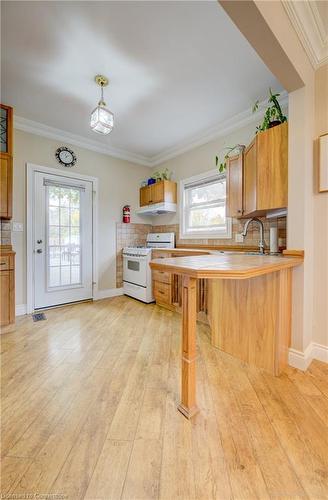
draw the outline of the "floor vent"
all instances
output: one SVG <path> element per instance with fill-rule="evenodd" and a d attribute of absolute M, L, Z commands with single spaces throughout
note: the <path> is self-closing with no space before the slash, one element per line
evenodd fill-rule
<path fill-rule="evenodd" d="M 36 313 L 32 314 L 33 321 L 36 322 L 44 320 L 46 320 L 46 317 L 45 313 Z"/>

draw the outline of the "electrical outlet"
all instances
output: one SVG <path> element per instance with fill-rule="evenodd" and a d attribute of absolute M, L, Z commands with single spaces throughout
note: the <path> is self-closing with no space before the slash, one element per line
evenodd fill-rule
<path fill-rule="evenodd" d="M 236 233 L 235 236 L 235 242 L 242 243 L 244 242 L 244 238 L 242 234 L 240 233 Z"/>
<path fill-rule="evenodd" d="M 17 222 L 13 222 L 12 225 L 12 231 L 15 232 L 23 232 L 23 223 Z"/>

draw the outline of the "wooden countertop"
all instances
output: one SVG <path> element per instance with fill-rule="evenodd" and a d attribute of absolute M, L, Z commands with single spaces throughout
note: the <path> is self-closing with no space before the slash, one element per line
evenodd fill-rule
<path fill-rule="evenodd" d="M 152 248 L 152 250 L 157 251 L 169 253 L 180 254 L 201 254 L 208 255 L 211 253 L 210 250 L 206 249 L 194 248 L 182 248 L 184 247 L 176 248 L 166 248 L 154 247 L 156 248 Z"/>
<path fill-rule="evenodd" d="M 252 255 L 223 254 L 221 255 L 205 255 L 170 258 L 155 259 L 150 262 L 151 269 L 153 269 L 200 278 L 246 279 L 261 275 L 267 274 L 300 265 L 303 261 L 303 257 L 291 257 Z"/>

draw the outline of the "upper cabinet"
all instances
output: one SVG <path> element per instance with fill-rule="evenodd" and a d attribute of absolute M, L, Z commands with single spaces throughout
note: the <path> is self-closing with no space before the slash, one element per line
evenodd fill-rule
<path fill-rule="evenodd" d="M 176 203 L 177 201 L 177 186 L 175 182 L 166 180 L 162 180 L 153 184 L 140 188 L 140 207 L 163 202 Z"/>
<path fill-rule="evenodd" d="M 9 219 L 12 217 L 12 192 L 13 170 L 13 110 L 11 107 L 0 104 L 0 144 L 1 148 L 0 155 L 0 218 Z"/>
<path fill-rule="evenodd" d="M 227 202 L 227 216 L 236 218 L 237 217 L 241 217 L 243 212 L 243 174 L 244 162 L 243 153 L 229 158 L 227 162 L 226 177 L 227 191 L 228 195 Z"/>
<path fill-rule="evenodd" d="M 252 142 L 243 153 L 236 157 L 230 158 L 227 165 L 227 214 L 231 217 L 263 216 L 269 211 L 276 209 L 286 208 L 288 201 L 288 124 L 284 123 L 265 131 L 258 133 Z"/>

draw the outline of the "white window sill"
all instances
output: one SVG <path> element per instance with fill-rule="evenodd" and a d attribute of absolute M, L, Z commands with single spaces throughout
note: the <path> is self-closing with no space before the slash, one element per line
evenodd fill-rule
<path fill-rule="evenodd" d="M 208 233 L 198 233 L 200 232 L 195 233 L 191 233 L 187 232 L 189 233 L 180 233 L 179 235 L 179 239 L 201 239 L 199 240 L 208 239 L 232 239 L 232 234 L 230 233 L 224 233 L 226 234 L 218 233 L 212 233 L 214 232 Z"/>

